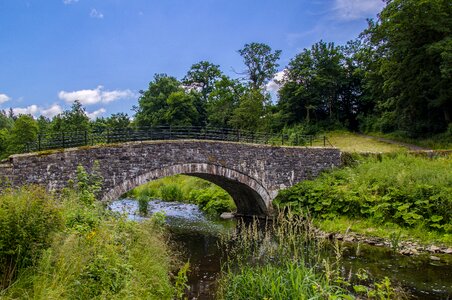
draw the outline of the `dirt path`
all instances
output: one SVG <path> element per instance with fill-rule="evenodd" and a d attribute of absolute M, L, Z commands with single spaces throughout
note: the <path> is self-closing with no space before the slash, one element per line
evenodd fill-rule
<path fill-rule="evenodd" d="M 372 136 L 358 133 L 357 135 L 364 137 L 370 138 L 376 140 L 387 143 L 401 146 L 406 148 L 412 151 L 425 151 L 432 150 L 432 149 L 415 145 L 402 142 L 393 140 L 386 138 Z"/>

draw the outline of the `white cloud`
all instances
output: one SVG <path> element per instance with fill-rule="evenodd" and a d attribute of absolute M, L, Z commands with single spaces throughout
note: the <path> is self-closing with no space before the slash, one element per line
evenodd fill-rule
<path fill-rule="evenodd" d="M 11 98 L 5 94 L 0 94 L 0 104 L 4 103 L 10 100 L 11 100 Z"/>
<path fill-rule="evenodd" d="M 276 93 L 277 92 L 278 92 L 281 86 L 281 82 L 284 78 L 285 73 L 285 69 L 281 71 L 276 73 L 271 81 L 267 83 L 266 88 L 267 91 Z"/>
<path fill-rule="evenodd" d="M 374 16 L 386 5 L 382 0 L 334 0 L 334 9 L 338 18 L 344 20 L 353 20 L 366 18 Z"/>
<path fill-rule="evenodd" d="M 105 113 L 107 111 L 103 108 L 101 108 L 93 112 L 89 113 L 87 113 L 87 116 L 92 120 L 96 119 L 99 116 Z"/>
<path fill-rule="evenodd" d="M 66 5 L 72 4 L 77 2 L 80 0 L 63 0 L 63 3 Z"/>
<path fill-rule="evenodd" d="M 16 115 L 23 114 L 29 114 L 35 116 L 40 110 L 40 108 L 36 105 L 31 105 L 25 108 L 14 108 L 12 109 L 14 114 Z"/>
<path fill-rule="evenodd" d="M 57 115 L 61 113 L 62 113 L 63 110 L 61 106 L 57 104 L 55 104 L 50 107 L 46 109 L 40 109 L 40 114 L 46 117 L 51 118 L 52 118 Z"/>
<path fill-rule="evenodd" d="M 99 103 L 109 103 L 117 100 L 122 99 L 132 98 L 136 96 L 130 89 L 122 90 L 104 91 L 103 86 L 99 86 L 95 89 L 89 89 L 69 92 L 61 91 L 58 93 L 58 97 L 68 103 L 71 103 L 78 99 L 82 105 L 91 105 Z"/>
<path fill-rule="evenodd" d="M 90 17 L 95 18 L 103 19 L 102 18 L 104 17 L 103 13 L 99 11 L 94 8 L 93 8 L 90 13 Z"/>

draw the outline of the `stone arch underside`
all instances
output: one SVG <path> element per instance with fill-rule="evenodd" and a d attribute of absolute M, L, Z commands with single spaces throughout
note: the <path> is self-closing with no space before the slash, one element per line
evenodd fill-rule
<path fill-rule="evenodd" d="M 107 191 L 102 198 L 103 201 L 111 201 L 117 199 L 122 195 L 132 189 L 153 180 L 173 175 L 182 174 L 198 177 L 211 182 L 219 186 L 228 192 L 233 199 L 237 207 L 237 213 L 243 215 L 269 215 L 272 209 L 271 204 L 272 198 L 269 192 L 258 180 L 240 172 L 218 165 L 203 163 L 191 163 L 187 164 L 179 164 L 161 168 L 149 170 L 134 178 L 129 179 L 119 183 L 113 183 L 113 188 Z"/>

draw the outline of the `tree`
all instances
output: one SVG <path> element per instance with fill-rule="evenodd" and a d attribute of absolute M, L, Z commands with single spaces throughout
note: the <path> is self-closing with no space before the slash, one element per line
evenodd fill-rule
<path fill-rule="evenodd" d="M 213 90 L 217 81 L 221 78 L 222 74 L 220 70 L 218 65 L 215 65 L 207 61 L 202 61 L 192 65 L 190 69 L 187 73 L 182 82 L 193 96 L 197 96 L 194 99 L 194 104 L 199 115 L 197 123 L 201 126 L 206 126 L 208 118 L 206 108 L 208 100 L 209 95 Z"/>
<path fill-rule="evenodd" d="M 344 57 L 339 47 L 335 46 L 334 43 L 328 43 L 321 41 L 312 46 L 311 49 L 305 49 L 291 60 L 287 69 L 285 79 L 282 87 L 279 93 L 279 106 L 285 115 L 284 117 L 288 124 L 303 121 L 310 122 L 313 117 L 317 120 L 329 119 L 331 121 L 338 119 L 340 93 L 344 72 L 343 63 Z"/>
<path fill-rule="evenodd" d="M 166 113 L 168 109 L 168 105 L 167 98 L 173 93 L 184 91 L 179 81 L 174 77 L 169 76 L 165 74 L 156 74 L 153 80 L 149 84 L 148 90 L 144 91 L 140 91 L 141 95 L 138 101 L 139 105 L 136 109 L 136 113 L 135 117 L 137 126 L 141 127 L 150 126 L 167 125 Z"/>
<path fill-rule="evenodd" d="M 26 144 L 32 142 L 36 141 L 39 128 L 37 123 L 31 115 L 19 115 L 15 121 L 9 135 L 8 142 L 7 150 L 8 154 L 17 153 L 25 150 Z"/>
<path fill-rule="evenodd" d="M 260 130 L 265 129 L 266 113 L 266 103 L 270 99 L 264 95 L 260 91 L 253 89 L 248 89 L 241 98 L 239 106 L 234 110 L 230 123 L 234 128 L 243 130 L 256 131 Z"/>
<path fill-rule="evenodd" d="M 195 107 L 194 102 L 195 96 L 192 94 L 187 94 L 182 91 L 174 92 L 175 93 L 170 94 L 167 100 L 168 109 L 166 110 L 165 115 L 166 123 L 170 125 L 181 126 L 191 126 L 197 124 L 199 116 L 199 114 Z"/>
<path fill-rule="evenodd" d="M 451 37 L 452 27 L 452 7 L 449 0 L 431 0 L 427 1 L 411 0 L 387 0 L 387 5 L 380 14 L 377 22 L 369 22 L 369 28 L 363 33 L 363 38 L 368 40 L 372 49 L 376 52 L 379 58 L 371 73 L 380 75 L 383 83 L 374 87 L 381 89 L 380 93 L 383 99 L 379 99 L 378 106 L 382 123 L 390 123 L 389 128 L 407 131 L 413 136 L 423 133 L 444 131 L 451 122 L 452 114 L 452 41 Z"/>
<path fill-rule="evenodd" d="M 238 80 L 234 80 L 228 77 L 223 75 L 221 80 L 217 81 L 213 90 L 209 95 L 207 106 L 208 124 L 214 127 L 225 128 L 230 126 L 230 121 L 234 111 L 238 106 L 240 102 L 240 98 L 244 95 L 246 89 Z"/>
<path fill-rule="evenodd" d="M 90 121 L 87 115 L 85 110 L 79 100 L 75 100 L 72 105 L 70 110 L 66 110 L 62 113 L 54 117 L 51 123 L 51 127 L 53 132 L 57 133 L 64 132 L 70 132 L 85 131 L 89 130 L 90 125 Z"/>
<path fill-rule="evenodd" d="M 247 67 L 246 74 L 248 77 L 249 82 L 252 89 L 258 90 L 262 89 L 265 84 L 274 77 L 275 74 L 279 65 L 277 62 L 279 59 L 281 54 L 281 50 L 275 50 L 273 53 L 270 46 L 262 43 L 251 43 L 244 45 L 243 49 L 238 50 L 238 52 L 243 58 L 245 66 Z"/>
<path fill-rule="evenodd" d="M 13 125 L 14 121 L 14 119 L 10 118 L 4 110 L 1 110 L 0 113 L 0 129 L 6 129 L 10 130 Z"/>
<path fill-rule="evenodd" d="M 202 61 L 192 65 L 190 69 L 187 73 L 183 80 L 183 84 L 189 88 L 194 89 L 202 95 L 202 98 L 205 103 L 207 102 L 209 95 L 213 90 L 217 81 L 221 79 L 222 73 L 219 68 L 219 65 L 215 65 L 207 61 Z"/>

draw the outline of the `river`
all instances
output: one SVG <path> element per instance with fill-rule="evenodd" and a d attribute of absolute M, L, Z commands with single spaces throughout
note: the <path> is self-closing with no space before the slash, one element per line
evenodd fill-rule
<path fill-rule="evenodd" d="M 171 234 L 171 239 L 182 254 L 183 259 L 190 262 L 189 284 L 190 290 L 187 296 L 191 299 L 214 299 L 215 285 L 220 272 L 222 253 L 218 247 L 219 234 L 229 230 L 235 230 L 236 220 L 215 220 L 205 215 L 196 205 L 174 202 L 166 202 L 152 199 L 149 203 L 149 215 L 160 211 L 165 214 L 168 227 Z M 345 247 L 343 260 L 344 268 L 356 270 L 362 268 L 367 269 L 374 278 L 381 279 L 387 276 L 396 284 L 400 285 L 411 294 L 413 299 L 452 299 L 452 255 L 435 255 L 441 260 L 432 260 L 429 255 L 411 256 L 405 256 L 395 253 L 386 248 L 367 245 L 359 245 L 359 251 L 356 244 L 348 243 Z M 144 218 L 138 215 L 138 206 L 137 201 L 130 199 L 122 199 L 112 202 L 109 206 L 111 210 L 127 214 L 130 219 L 138 221 Z"/>

